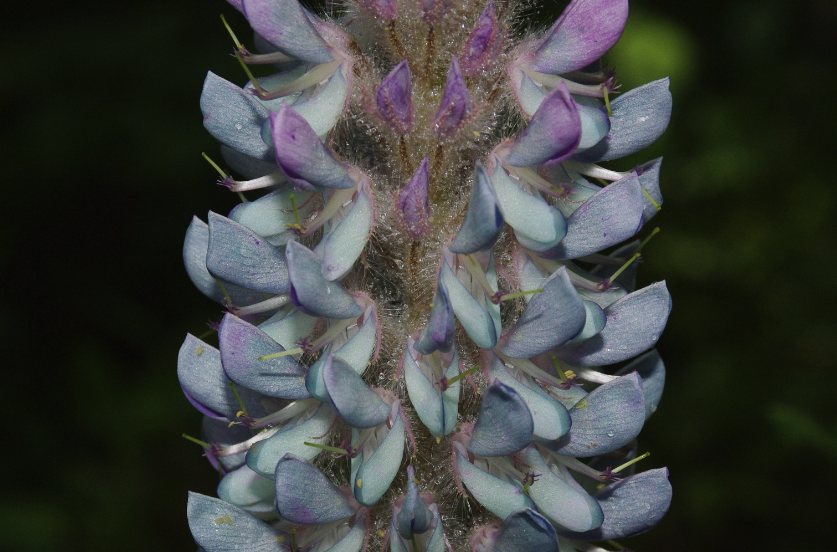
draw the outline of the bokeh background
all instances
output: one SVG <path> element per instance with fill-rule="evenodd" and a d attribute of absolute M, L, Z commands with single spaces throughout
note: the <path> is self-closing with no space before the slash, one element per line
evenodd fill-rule
<path fill-rule="evenodd" d="M 181 432 L 198 433 L 199 416 L 180 394 L 175 374 L 176 354 L 186 331 L 200 334 L 218 309 L 191 287 L 180 262 L 182 237 L 193 213 L 228 212 L 236 198 L 214 185 L 215 173 L 200 157 L 201 150 L 217 155 L 217 146 L 202 129 L 198 98 L 206 70 L 242 81 L 217 15 L 224 12 L 244 37 L 244 20 L 221 0 L 145 0 L 128 4 L 95 0 L 83 3 L 48 1 L 15 4 L 19 15 L 0 19 L 0 171 L 3 213 L 0 234 L 3 445 L 0 499 L 0 549 L 14 551 L 194 551 L 185 518 L 186 490 L 213 493 L 217 477 Z M 636 0 L 623 38 L 606 59 L 620 71 L 623 90 L 671 74 L 675 106 L 671 125 L 659 143 L 619 169 L 665 154 L 662 188 L 667 203 L 654 222 L 663 230 L 647 248 L 640 283 L 667 279 L 675 307 L 659 347 L 669 370 L 662 406 L 641 434 L 641 446 L 653 452 L 645 467 L 669 466 L 674 490 L 673 508 L 656 530 L 627 542 L 637 551 L 832 550 L 837 486 L 837 415 L 835 391 L 837 257 L 834 93 L 837 4 L 831 0 L 705 0 L 701 2 Z M 567 1 L 547 4 L 555 18 Z"/>

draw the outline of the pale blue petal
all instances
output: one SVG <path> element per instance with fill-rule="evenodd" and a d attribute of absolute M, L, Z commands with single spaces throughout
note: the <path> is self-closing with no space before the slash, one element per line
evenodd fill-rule
<path fill-rule="evenodd" d="M 420 367 L 411 353 L 413 342 L 410 338 L 404 358 L 404 372 L 407 389 L 410 400 L 420 420 L 434 437 L 441 437 L 451 433 L 456 425 L 458 404 L 460 389 L 460 380 L 450 384 L 446 390 L 440 394 L 437 381 L 430 381 Z M 459 374 L 459 366 L 458 354 L 454 348 L 452 360 L 448 366 L 444 375 L 450 379 Z M 432 373 L 432 368 L 427 367 L 426 371 Z M 426 362 L 423 358 L 420 362 Z"/>
<path fill-rule="evenodd" d="M 444 284 L 454 313 L 461 323 L 464 330 L 477 346 L 487 349 L 491 349 L 496 345 L 497 337 L 493 318 L 470 293 L 464 285 L 456 276 L 445 261 L 443 261 L 440 273 L 441 280 Z"/>
<path fill-rule="evenodd" d="M 656 350 L 652 350 L 640 356 L 617 372 L 616 375 L 621 375 L 628 374 L 635 371 L 639 374 L 642 380 L 642 388 L 645 405 L 645 416 L 646 420 L 656 411 L 664 389 L 666 371 L 664 364 L 659 354 Z"/>
<path fill-rule="evenodd" d="M 347 274 L 360 256 L 371 234 L 375 215 L 374 203 L 368 185 L 361 185 L 353 205 L 343 220 L 320 241 L 314 252 L 323 259 L 322 268 L 323 277 L 330 281 L 338 280 Z"/>
<path fill-rule="evenodd" d="M 216 140 L 245 155 L 264 161 L 271 161 L 273 157 L 273 149 L 261 139 L 261 127 L 270 112 L 250 94 L 237 86 L 209 72 L 204 82 L 200 103 L 204 127 Z"/>
<path fill-rule="evenodd" d="M 282 532 L 240 509 L 222 500 L 195 493 L 189 492 L 187 511 L 189 526 L 196 543 L 207 552 L 289 552 L 289 547 L 280 544 L 280 538 L 285 536 Z"/>
<path fill-rule="evenodd" d="M 421 497 L 419 491 L 418 487 L 414 480 L 415 476 L 412 465 L 407 467 L 407 491 L 404 498 L 401 510 L 396 517 L 397 531 L 403 538 L 408 539 L 412 538 L 413 534 L 423 534 L 430 528 L 433 517 L 431 512 Z"/>
<path fill-rule="evenodd" d="M 500 305 L 489 301 L 486 301 L 486 308 L 493 320 L 495 329 L 495 334 L 499 337 L 502 331 L 502 325 Z M 489 260 L 485 276 L 490 288 L 495 292 L 499 290 L 498 283 L 497 272 L 495 266 L 493 253 L 489 252 Z"/>
<path fill-rule="evenodd" d="M 564 165 L 553 165 L 542 170 L 546 179 L 560 192 L 560 197 L 554 199 L 556 207 L 560 210 L 565 217 L 569 217 L 583 204 L 603 188 L 591 183 L 579 173 L 565 168 Z"/>
<path fill-rule="evenodd" d="M 313 316 L 337 319 L 347 319 L 360 316 L 364 310 L 339 283 L 326 280 L 322 274 L 321 264 L 314 253 L 296 241 L 290 240 L 287 245 L 286 253 L 290 283 L 291 298 L 294 304 L 304 312 Z"/>
<path fill-rule="evenodd" d="M 579 96 L 574 98 L 578 109 L 581 123 L 581 137 L 576 154 L 592 147 L 606 137 L 611 127 L 610 121 L 604 106 L 599 100 Z"/>
<path fill-rule="evenodd" d="M 548 520 L 532 509 L 526 508 L 514 512 L 505 519 L 492 548 L 492 552 L 559 552 L 556 533 Z"/>
<path fill-rule="evenodd" d="M 264 238 L 271 244 L 275 246 L 284 246 L 288 240 L 293 235 L 287 225 L 296 223 L 296 218 L 289 196 L 294 194 L 297 207 L 298 216 L 302 219 L 306 219 L 315 209 L 318 203 L 309 200 L 312 194 L 287 188 L 283 190 L 276 190 L 254 201 L 239 204 L 229 213 L 229 219 L 246 227 Z"/>
<path fill-rule="evenodd" d="M 358 502 L 367 506 L 373 506 L 383 495 L 387 491 L 401 466 L 405 445 L 405 424 L 400 413 L 400 402 L 396 401 L 392 408 L 397 410 L 393 424 L 386 436 L 368 459 L 363 453 L 362 463 L 357 470 L 353 482 L 353 493 Z"/>
<path fill-rule="evenodd" d="M 271 154 L 269 160 L 262 160 L 239 152 L 221 143 L 220 150 L 222 158 L 232 171 L 247 179 L 253 179 L 277 172 L 279 168 L 275 161 L 271 147 Z"/>
<path fill-rule="evenodd" d="M 531 260 L 528 255 L 524 254 L 522 263 L 517 270 L 518 286 L 520 290 L 527 290 L 542 289 L 546 279 L 540 270 Z M 529 303 L 535 295 L 529 294 L 524 296 L 524 302 Z"/>
<path fill-rule="evenodd" d="M 525 402 L 515 390 L 495 379 L 484 391 L 478 418 L 474 426 L 471 440 L 467 448 L 469 452 L 484 457 L 503 456 L 512 454 L 522 449 L 533 441 L 533 418 Z"/>
<path fill-rule="evenodd" d="M 245 465 L 238 469 L 225 475 L 219 484 L 217 490 L 218 497 L 246 511 L 263 518 L 265 514 L 276 514 L 274 503 L 275 499 L 275 487 L 273 481 L 254 472 Z"/>
<path fill-rule="evenodd" d="M 557 354 L 571 364 L 577 366 L 600 366 L 624 361 L 653 347 L 664 329 L 672 306 L 670 295 L 664 281 L 648 286 L 623 297 L 605 309 L 606 321 L 605 328 L 597 335 L 581 343 L 560 349 Z"/>
<path fill-rule="evenodd" d="M 355 513 L 347 498 L 319 469 L 309 462 L 292 454 L 286 454 L 277 463 L 275 473 L 276 495 L 276 505 L 281 517 L 291 522 L 312 525 L 329 523 L 350 517 Z"/>
<path fill-rule="evenodd" d="M 441 278 L 437 277 L 437 285 L 428 321 L 415 344 L 414 348 L 419 352 L 426 355 L 438 350 L 444 352 L 450 351 L 453 346 L 455 323 L 453 311 L 445 284 Z"/>
<path fill-rule="evenodd" d="M 288 305 L 269 319 L 258 326 L 264 332 L 272 339 L 287 349 L 298 347 L 298 342 L 311 335 L 319 319 L 308 315 L 302 312 L 290 305 Z"/>
<path fill-rule="evenodd" d="M 481 162 L 477 160 L 474 182 L 469 202 L 463 222 L 450 248 L 451 253 L 468 254 L 490 249 L 496 241 L 503 227 L 503 218 L 490 180 Z"/>
<path fill-rule="evenodd" d="M 659 206 L 663 206 L 663 197 L 660 190 L 659 177 L 660 169 L 663 158 L 660 157 L 637 167 L 635 171 L 639 176 L 640 182 L 643 188 Z M 643 219 L 645 223 L 659 212 L 656 206 L 646 197 L 645 208 L 643 214 Z"/>
<path fill-rule="evenodd" d="M 297 101 L 290 106 L 307 121 L 317 136 L 324 136 L 334 127 L 345 110 L 349 90 L 349 86 L 342 72 L 343 65 L 341 65 L 328 82 L 322 89 L 309 97 Z"/>
<path fill-rule="evenodd" d="M 516 91 L 516 95 L 520 108 L 527 116 L 531 117 L 538 109 L 546 96 L 545 92 L 535 84 L 529 76 L 521 72 L 521 79 L 519 88 Z"/>
<path fill-rule="evenodd" d="M 367 530 L 363 516 L 359 516 L 352 529 L 335 544 L 323 552 L 359 552 L 363 546 L 366 536 Z"/>
<path fill-rule="evenodd" d="M 300 63 L 290 69 L 262 77 L 257 77 L 257 81 L 261 88 L 265 90 L 272 90 L 281 88 L 291 83 L 304 75 L 311 65 L 305 63 Z M 291 103 L 297 100 L 301 96 L 301 92 L 297 92 L 284 96 L 268 100 L 263 100 L 256 95 L 256 90 L 251 80 L 243 88 L 252 95 L 264 106 L 273 111 L 277 111 L 283 103 Z M 263 140 L 272 147 L 273 143 L 269 131 L 269 125 L 262 125 L 261 131 Z M 267 126 L 267 132 L 265 132 L 265 126 Z M 276 50 L 272 46 L 271 50 Z"/>
<path fill-rule="evenodd" d="M 504 519 L 513 512 L 522 508 L 535 508 L 534 504 L 529 497 L 522 492 L 520 488 L 511 483 L 502 480 L 478 468 L 468 461 L 465 451 L 461 449 L 458 443 L 453 443 L 456 450 L 456 468 L 462 482 L 477 502 L 499 518 Z"/>
<path fill-rule="evenodd" d="M 302 60 L 317 63 L 326 63 L 332 60 L 332 56 L 326 44 L 314 28 L 302 7 L 296 0 L 242 0 L 243 12 L 254 31 L 287 55 Z"/>
<path fill-rule="evenodd" d="M 427 544 L 425 552 L 447 552 L 444 536 L 442 519 L 437 506 L 435 503 L 429 506 L 429 508 L 433 517 L 433 532 L 430 539 Z"/>
<path fill-rule="evenodd" d="M 368 387 L 350 365 L 339 357 L 331 356 L 326 360 L 322 370 L 327 393 L 339 416 L 349 425 L 354 428 L 363 429 L 377 426 L 385 422 L 390 411 L 390 407 L 381 399 L 379 395 Z"/>
<path fill-rule="evenodd" d="M 567 342 L 568 345 L 580 342 L 590 338 L 602 331 L 605 326 L 606 320 L 606 316 L 602 308 L 597 304 L 588 300 L 584 300 L 584 304 L 586 315 L 585 323 L 580 334 L 573 339 Z"/>

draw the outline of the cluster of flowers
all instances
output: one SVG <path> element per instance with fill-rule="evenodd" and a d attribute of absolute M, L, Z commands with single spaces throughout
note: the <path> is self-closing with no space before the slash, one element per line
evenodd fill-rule
<path fill-rule="evenodd" d="M 634 474 L 638 433 L 661 399 L 665 370 L 654 346 L 667 321 L 672 303 L 664 281 L 635 291 L 635 264 L 646 241 L 632 240 L 661 206 L 658 159 L 622 173 L 598 165 L 644 149 L 665 131 L 672 106 L 666 78 L 617 96 L 612 72 L 601 69 L 600 57 L 619 39 L 627 17 L 628 0 L 573 0 L 550 30 L 528 37 L 520 28 L 518 6 L 497 0 L 350 0 L 329 20 L 313 15 L 294 0 L 229 0 L 253 26 L 257 55 L 236 41 L 235 55 L 243 66 L 270 65 L 278 71 L 240 87 L 209 73 L 200 100 L 206 129 L 220 141 L 224 160 L 243 180 L 222 174 L 222 183 L 235 193 L 267 188 L 267 195 L 237 205 L 227 217 L 209 212 L 208 223 L 193 218 L 184 243 L 185 266 L 195 286 L 228 310 L 217 328 L 218 349 L 189 334 L 179 353 L 178 376 L 186 397 L 204 414 L 202 447 L 222 476 L 217 498 L 190 493 L 187 516 L 195 540 L 204 551 L 358 552 L 371 546 L 396 552 L 488 551 L 529 552 L 606 550 L 593 542 L 629 537 L 653 527 L 665 513 L 672 497 L 665 467 Z"/>

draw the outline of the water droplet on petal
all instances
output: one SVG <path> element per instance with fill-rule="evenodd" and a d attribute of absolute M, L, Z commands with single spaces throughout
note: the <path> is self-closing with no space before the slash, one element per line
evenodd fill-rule
<path fill-rule="evenodd" d="M 237 123 L 235 126 L 236 130 L 242 130 L 243 126 L 241 124 Z"/>
<path fill-rule="evenodd" d="M 615 435 L 613 431 L 607 433 L 607 436 L 612 438 Z"/>

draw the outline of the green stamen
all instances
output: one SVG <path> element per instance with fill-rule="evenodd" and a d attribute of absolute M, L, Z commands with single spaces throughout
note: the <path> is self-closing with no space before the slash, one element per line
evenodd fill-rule
<path fill-rule="evenodd" d="M 650 452 L 646 452 L 646 453 L 640 456 L 621 465 L 612 471 L 611 473 L 617 473 L 626 468 L 650 456 Z"/>
<path fill-rule="evenodd" d="M 644 239 L 639 246 L 636 251 L 636 253 L 640 253 L 643 248 L 656 234 L 660 232 L 660 231 L 659 227 L 655 227 L 654 229 L 649 236 Z"/>
<path fill-rule="evenodd" d="M 618 276 L 625 270 L 637 259 L 642 256 L 639 252 L 635 252 L 633 256 L 626 261 L 622 266 L 607 279 L 607 281 L 611 282 L 615 281 Z"/>
<path fill-rule="evenodd" d="M 233 303 L 223 283 L 222 282 L 218 277 L 214 277 L 214 278 L 219 286 L 225 299 L 227 305 L 231 306 L 234 304 Z"/>
<path fill-rule="evenodd" d="M 236 58 L 245 72 L 252 85 L 259 95 L 263 95 L 268 94 L 260 85 L 252 73 L 247 65 L 243 60 L 239 52 L 235 50 L 234 54 Z"/>
<path fill-rule="evenodd" d="M 297 354 L 301 354 L 304 352 L 302 348 L 294 348 L 284 351 L 268 355 L 257 357 L 258 360 L 266 360 Z"/>
<path fill-rule="evenodd" d="M 292 192 L 288 197 L 292 205 L 293 212 L 295 220 L 295 224 L 286 223 L 286 226 L 297 229 L 301 231 L 302 229 L 301 220 L 299 214 L 297 205 L 295 200 L 295 196 Z"/>
<path fill-rule="evenodd" d="M 542 289 L 537 289 L 525 291 L 517 292 L 509 294 L 504 295 L 500 297 L 500 301 L 504 301 L 517 298 L 522 297 L 529 294 L 533 294 L 540 293 L 545 290 L 541 288 Z"/>
<path fill-rule="evenodd" d="M 413 552 L 419 552 L 419 551 L 416 539 L 415 533 L 411 533 L 411 542 L 413 550 Z"/>
<path fill-rule="evenodd" d="M 612 116 L 613 115 L 611 107 L 609 100 L 609 93 L 606 85 L 604 84 L 603 83 L 602 88 L 603 98 L 604 100 L 608 116 Z"/>
<path fill-rule="evenodd" d="M 298 548 L 296 537 L 296 529 L 292 529 L 290 533 L 291 533 L 291 545 L 292 551 L 297 552 Z"/>
<path fill-rule="evenodd" d="M 203 341 L 214 333 L 218 331 L 217 330 L 211 329 L 198 336 L 198 340 L 199 339 Z"/>
<path fill-rule="evenodd" d="M 615 547 L 620 551 L 625 549 L 626 547 L 614 540 L 607 540 L 605 542 Z"/>
<path fill-rule="evenodd" d="M 467 370 L 446 380 L 446 384 L 449 386 L 477 371 L 481 366 L 477 365 Z"/>
<path fill-rule="evenodd" d="M 239 51 L 244 51 L 244 47 L 242 43 L 238 40 L 235 34 L 227 22 L 223 14 L 220 17 L 223 24 L 230 35 L 236 46 Z"/>
<path fill-rule="evenodd" d="M 207 449 L 211 449 L 211 445 L 205 442 L 190 436 L 184 433 L 181 436 L 187 440 L 199 445 L 203 448 Z"/>
<path fill-rule="evenodd" d="M 224 179 L 228 178 L 228 175 L 204 152 L 202 152 L 202 156 L 220 175 Z"/>
<path fill-rule="evenodd" d="M 349 455 L 349 452 L 346 450 L 341 448 L 307 442 L 303 442 L 304 445 L 343 455 Z"/>
<path fill-rule="evenodd" d="M 657 211 L 660 211 L 662 208 L 654 199 L 645 188 L 642 188 L 643 193 L 649 201 L 653 204 Z"/>
<path fill-rule="evenodd" d="M 554 355 L 552 355 L 551 358 L 558 374 L 563 382 L 566 383 L 568 379 L 564 371 L 561 367 L 558 358 Z"/>
<path fill-rule="evenodd" d="M 235 386 L 234 382 L 228 380 L 228 384 L 232 390 L 238 403 L 241 410 L 238 415 L 239 417 L 243 413 L 244 416 L 249 416 L 249 415 L 243 402 Z"/>

